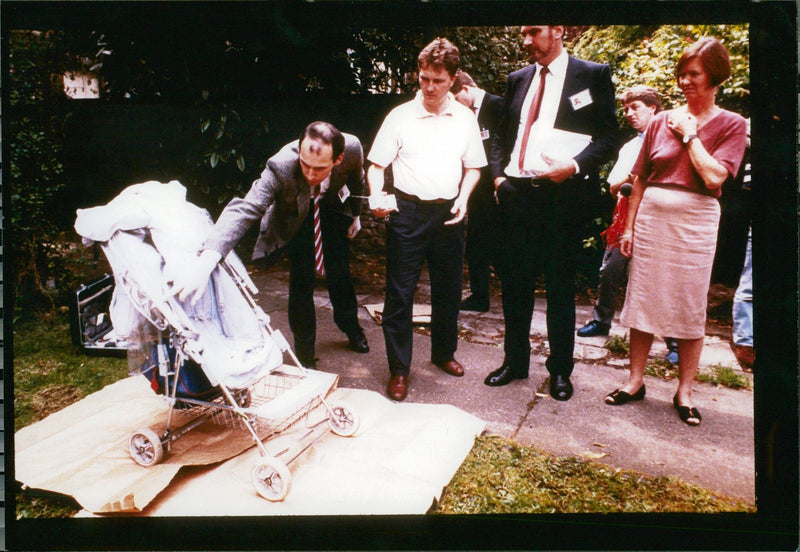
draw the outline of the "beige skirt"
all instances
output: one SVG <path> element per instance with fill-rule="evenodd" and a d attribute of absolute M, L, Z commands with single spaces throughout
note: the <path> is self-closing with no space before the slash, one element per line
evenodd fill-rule
<path fill-rule="evenodd" d="M 634 227 L 633 253 L 625 302 L 620 318 L 621 324 L 644 332 L 683 339 L 696 339 L 705 336 L 707 297 L 715 252 L 720 214 L 719 202 L 714 198 L 675 188 L 648 186 L 640 203 Z"/>

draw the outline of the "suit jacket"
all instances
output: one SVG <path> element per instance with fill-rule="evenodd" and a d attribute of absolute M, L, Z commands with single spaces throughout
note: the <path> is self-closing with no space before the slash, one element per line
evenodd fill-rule
<path fill-rule="evenodd" d="M 493 138 L 501 116 L 503 107 L 503 98 L 489 93 L 485 93 L 484 97 L 477 115 L 478 123 L 481 131 L 482 141 L 487 160 L 490 159 Z M 473 203 L 477 201 L 494 203 L 494 188 L 491 168 L 488 165 L 481 169 L 481 176 L 476 188 L 470 198 Z"/>
<path fill-rule="evenodd" d="M 608 65 L 594 63 L 569 56 L 564 85 L 554 127 L 559 129 L 593 136 L 592 142 L 574 158 L 580 168 L 580 172 L 567 181 L 588 181 L 593 183 L 598 181 L 598 171 L 601 165 L 614 157 L 618 148 L 618 124 L 616 119 L 614 89 Z M 516 140 L 522 105 L 534 77 L 536 66 L 532 65 L 509 74 L 506 87 L 504 108 L 492 144 L 492 149 L 489 162 L 493 178 L 503 176 Z M 573 108 L 571 97 L 586 90 L 590 93 L 593 102 L 578 109 Z M 580 186 L 584 191 L 588 190 L 586 186 Z"/>
<path fill-rule="evenodd" d="M 490 159 L 493 138 L 502 114 L 503 108 L 503 98 L 499 96 L 488 93 L 486 93 L 481 104 L 477 117 L 482 135 L 484 148 L 487 159 Z M 492 172 L 487 168 L 486 172 L 490 174 Z"/>
<path fill-rule="evenodd" d="M 299 139 L 285 146 L 266 162 L 266 166 L 259 179 L 255 180 L 245 197 L 231 200 L 221 214 L 203 248 L 217 250 L 224 257 L 255 222 L 260 220 L 259 234 L 253 252 L 253 260 L 267 256 L 284 247 L 295 235 L 303 223 L 308 213 L 310 204 L 310 188 L 303 176 L 299 162 Z M 360 141 L 354 135 L 344 134 L 345 146 L 342 162 L 333 168 L 330 177 L 330 183 L 320 200 L 322 213 L 338 213 L 353 219 L 360 215 L 361 199 L 352 196 L 363 196 L 364 181 L 363 150 Z M 340 197 L 340 192 L 349 193 L 349 197 L 343 202 Z M 346 185 L 347 192 L 342 191 Z"/>

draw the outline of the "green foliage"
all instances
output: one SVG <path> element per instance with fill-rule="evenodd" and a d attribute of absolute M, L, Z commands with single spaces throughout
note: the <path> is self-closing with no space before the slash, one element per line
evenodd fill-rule
<path fill-rule="evenodd" d="M 44 109 L 45 104 L 56 102 L 60 95 L 58 86 L 61 66 L 60 34 L 12 31 L 9 37 L 9 115 L 6 122 L 8 128 L 10 221 L 15 233 L 12 250 L 17 263 L 17 278 L 15 284 L 17 295 L 17 308 L 53 308 L 53 302 L 42 283 L 42 259 L 46 259 L 45 246 L 51 242 L 57 231 L 54 209 L 65 186 L 61 156 L 63 140 L 57 115 Z"/>
<path fill-rule="evenodd" d="M 619 356 L 628 356 L 630 352 L 630 345 L 627 338 L 627 335 L 618 335 L 616 336 L 612 336 L 607 339 L 604 345 L 612 354 Z"/>
<path fill-rule="evenodd" d="M 243 196 L 247 191 L 251 181 L 247 176 L 248 168 L 251 173 L 263 164 L 266 153 L 260 149 L 262 138 L 269 133 L 268 123 L 259 117 L 255 118 L 243 118 L 237 109 L 224 102 L 212 101 L 209 91 L 204 90 L 197 104 L 201 112 L 197 127 L 189 130 L 188 142 L 191 146 L 186 161 L 188 176 L 184 181 L 187 187 L 196 189 L 208 196 L 219 206 L 223 206 L 234 197 Z"/>
<path fill-rule="evenodd" d="M 386 27 L 355 30 L 353 46 L 348 51 L 349 58 L 355 68 L 355 85 L 352 89 L 354 93 L 388 93 L 409 94 L 417 89 L 416 73 L 417 69 L 417 57 L 422 48 L 436 37 L 445 37 L 458 47 L 461 55 L 462 69 L 470 74 L 479 86 L 494 94 L 503 95 L 507 74 L 528 64 L 527 56 L 521 46 L 519 27 L 436 27 L 431 29 Z M 492 51 L 491 57 L 485 54 Z"/>
<path fill-rule="evenodd" d="M 729 51 L 731 62 L 731 76 L 720 88 L 717 99 L 719 105 L 749 117 L 749 34 L 747 25 L 673 25 L 657 26 L 615 25 L 602 27 L 591 27 L 570 45 L 571 53 L 578 57 L 609 64 L 612 69 L 612 77 L 618 94 L 633 85 L 642 84 L 651 86 L 662 94 L 662 103 L 666 109 L 676 107 L 684 102 L 675 77 L 675 67 L 682 52 L 692 43 L 702 37 L 711 36 L 720 39 Z M 625 121 L 620 112 L 620 123 Z"/>
<path fill-rule="evenodd" d="M 507 74 L 529 65 L 527 55 L 522 47 L 521 37 L 518 26 L 508 26 L 506 27 L 460 27 L 443 30 L 443 36 L 447 36 L 460 50 L 462 61 L 462 69 L 471 75 L 477 84 L 491 93 L 503 96 Z"/>
<path fill-rule="evenodd" d="M 407 94 L 416 89 L 415 73 L 417 68 L 417 57 L 420 51 L 434 36 L 420 29 L 397 28 L 389 26 L 379 28 L 367 28 L 356 30 L 353 35 L 353 44 L 348 50 L 348 58 L 354 69 L 352 92 L 357 93 Z"/>
<path fill-rule="evenodd" d="M 60 518 L 73 517 L 82 510 L 76 500 L 71 497 L 55 493 L 49 493 L 33 489 L 27 489 L 18 493 L 16 497 L 16 519 L 32 518 L 37 519 Z"/>
<path fill-rule="evenodd" d="M 748 389 L 752 388 L 752 380 L 747 376 L 739 372 L 730 366 L 721 364 L 716 364 L 710 367 L 710 373 L 705 372 L 700 373 L 695 377 L 699 381 L 719 385 L 735 389 Z"/>

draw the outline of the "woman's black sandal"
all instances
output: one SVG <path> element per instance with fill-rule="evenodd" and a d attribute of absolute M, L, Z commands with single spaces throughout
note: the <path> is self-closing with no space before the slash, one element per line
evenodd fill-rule
<path fill-rule="evenodd" d="M 677 395 L 677 393 L 673 399 L 673 404 L 678 413 L 681 420 L 688 425 L 693 426 L 699 426 L 701 421 L 701 416 L 697 408 L 684 406 L 679 405 Z M 689 421 L 694 419 L 698 421 Z"/>
<path fill-rule="evenodd" d="M 605 400 L 606 404 L 613 405 L 623 405 L 633 401 L 639 401 L 644 399 L 645 395 L 645 386 L 643 383 L 637 392 L 632 395 L 619 389 L 616 389 L 608 395 L 606 396 Z"/>

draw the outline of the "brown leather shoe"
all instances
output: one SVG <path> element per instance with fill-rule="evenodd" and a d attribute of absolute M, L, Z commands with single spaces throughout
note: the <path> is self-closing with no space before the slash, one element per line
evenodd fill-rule
<path fill-rule="evenodd" d="M 733 345 L 733 351 L 738 362 L 743 370 L 752 373 L 754 361 L 754 350 L 752 346 L 747 346 Z"/>
<path fill-rule="evenodd" d="M 464 375 L 464 368 L 457 360 L 452 359 L 443 363 L 435 363 L 438 367 L 448 374 L 453 376 L 460 377 Z"/>
<path fill-rule="evenodd" d="M 387 395 L 392 399 L 396 401 L 402 401 L 407 397 L 408 377 L 404 375 L 396 375 L 392 376 L 387 387 Z"/>

